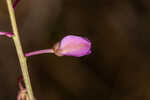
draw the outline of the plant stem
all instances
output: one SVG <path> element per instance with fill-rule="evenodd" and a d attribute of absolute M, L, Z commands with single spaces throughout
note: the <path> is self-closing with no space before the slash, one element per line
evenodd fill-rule
<path fill-rule="evenodd" d="M 12 38 L 14 42 L 18 56 L 22 72 L 24 81 L 25 82 L 25 86 L 27 90 L 30 100 L 34 100 L 34 98 L 31 85 L 30 80 L 29 74 L 28 71 L 27 62 L 25 57 L 24 56 L 23 50 L 22 47 L 20 40 L 17 26 L 15 17 L 14 10 L 12 5 L 12 1 L 11 0 L 7 0 L 7 4 L 10 17 L 12 27 L 14 35 Z"/>
<path fill-rule="evenodd" d="M 53 49 L 43 49 L 45 50 L 40 50 L 27 53 L 25 53 L 25 57 L 29 57 L 30 56 L 42 54 L 49 53 L 54 53 Z"/>

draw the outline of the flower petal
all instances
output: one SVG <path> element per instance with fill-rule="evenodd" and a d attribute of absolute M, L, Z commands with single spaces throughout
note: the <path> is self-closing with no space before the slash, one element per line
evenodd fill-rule
<path fill-rule="evenodd" d="M 69 35 L 65 37 L 61 40 L 60 45 L 60 47 L 56 50 L 56 54 L 59 55 L 74 56 L 79 57 L 90 54 L 91 52 L 90 50 L 91 46 L 91 42 L 86 38 L 85 38 L 78 36 L 73 35 Z"/>

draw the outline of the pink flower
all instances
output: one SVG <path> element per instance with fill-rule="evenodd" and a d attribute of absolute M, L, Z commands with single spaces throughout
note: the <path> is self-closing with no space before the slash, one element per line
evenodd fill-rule
<path fill-rule="evenodd" d="M 91 42 L 86 38 L 78 36 L 73 35 L 69 35 L 65 37 L 61 40 L 61 42 L 56 44 L 54 47 L 54 53 L 59 56 L 71 56 L 80 57 L 85 55 L 89 55 L 91 52 Z"/>
<path fill-rule="evenodd" d="M 79 57 L 83 56 L 88 55 L 91 53 L 91 42 L 86 38 L 78 36 L 73 35 L 69 35 L 65 37 L 60 41 L 61 42 L 56 43 L 52 49 L 47 49 L 35 51 L 27 53 L 25 53 L 26 58 L 27 57 L 35 55 L 43 54 L 48 53 L 53 53 L 57 55 L 58 56 L 72 56 Z"/>

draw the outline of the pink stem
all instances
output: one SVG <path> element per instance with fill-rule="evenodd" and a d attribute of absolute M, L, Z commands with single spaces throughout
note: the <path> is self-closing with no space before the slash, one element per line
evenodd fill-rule
<path fill-rule="evenodd" d="M 24 88 L 22 85 L 21 80 L 22 82 L 22 77 L 21 75 L 18 79 L 18 83 L 20 90 L 23 90 Z"/>
<path fill-rule="evenodd" d="M 14 35 L 13 34 L 12 32 L 0 32 L 0 35 L 2 35 L 6 36 L 10 38 Z"/>
<path fill-rule="evenodd" d="M 53 49 L 43 49 L 45 50 L 40 50 L 27 53 L 25 53 L 25 57 L 33 56 L 36 55 L 48 53 L 54 53 Z"/>
<path fill-rule="evenodd" d="M 15 2 L 13 4 L 13 8 L 16 9 L 16 7 L 20 0 L 15 0 Z"/>

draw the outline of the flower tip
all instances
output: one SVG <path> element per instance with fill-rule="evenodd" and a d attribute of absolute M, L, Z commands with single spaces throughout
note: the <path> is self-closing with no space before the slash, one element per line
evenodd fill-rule
<path fill-rule="evenodd" d="M 90 55 L 92 52 L 90 49 L 86 54 L 86 55 Z"/>

